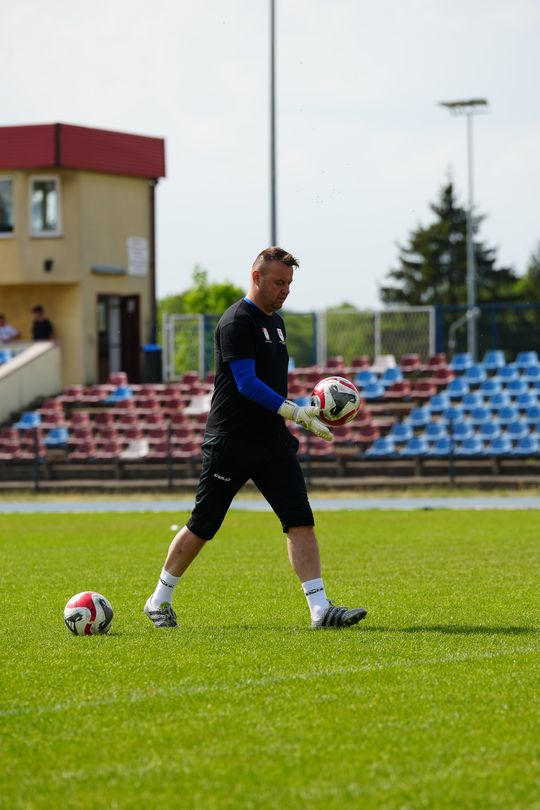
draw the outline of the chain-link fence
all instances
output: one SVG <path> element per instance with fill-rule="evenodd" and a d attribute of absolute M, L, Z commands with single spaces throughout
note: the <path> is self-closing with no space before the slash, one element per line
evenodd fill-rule
<path fill-rule="evenodd" d="M 398 359 L 405 354 L 417 353 L 425 360 L 434 350 L 434 311 L 430 306 L 379 311 L 331 310 L 319 313 L 284 313 L 289 355 L 296 367 L 324 366 L 328 357 L 342 356 L 347 365 L 356 357 L 366 355 L 373 359 L 380 354 L 392 354 Z M 201 378 L 214 367 L 213 334 L 220 315 L 170 315 L 164 314 L 162 341 L 163 348 L 164 380 L 176 380 L 186 371 L 197 371 Z"/>

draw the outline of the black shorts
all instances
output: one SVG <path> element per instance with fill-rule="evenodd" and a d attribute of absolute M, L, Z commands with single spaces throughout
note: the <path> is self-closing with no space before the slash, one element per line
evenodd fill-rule
<path fill-rule="evenodd" d="M 297 526 L 314 526 L 313 514 L 309 503 L 303 474 L 296 456 L 298 441 L 286 429 L 277 437 L 256 439 L 243 437 L 206 434 L 202 444 L 203 460 L 202 469 L 195 500 L 195 506 L 186 527 L 203 540 L 211 540 L 219 529 L 234 497 L 245 483 L 251 479 L 266 499 L 282 523 L 283 533 Z"/>

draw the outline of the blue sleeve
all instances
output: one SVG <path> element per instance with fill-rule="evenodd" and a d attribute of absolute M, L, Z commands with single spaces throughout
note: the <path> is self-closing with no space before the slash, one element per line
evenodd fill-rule
<path fill-rule="evenodd" d="M 230 366 L 239 391 L 243 395 L 254 401 L 266 409 L 276 412 L 284 401 L 284 398 L 268 386 L 257 377 L 255 373 L 255 359 L 238 359 L 230 361 Z"/>

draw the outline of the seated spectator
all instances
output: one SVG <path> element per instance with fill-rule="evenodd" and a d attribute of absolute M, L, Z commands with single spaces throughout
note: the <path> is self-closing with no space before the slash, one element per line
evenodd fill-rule
<path fill-rule="evenodd" d="M 5 314 L 0 314 L 0 343 L 7 343 L 20 337 L 20 333 L 17 329 L 6 322 Z"/>
<path fill-rule="evenodd" d="M 32 326 L 32 340 L 50 340 L 54 339 L 54 329 L 53 325 L 49 319 L 45 317 L 44 308 L 40 305 L 36 305 L 31 309 L 34 319 Z"/>

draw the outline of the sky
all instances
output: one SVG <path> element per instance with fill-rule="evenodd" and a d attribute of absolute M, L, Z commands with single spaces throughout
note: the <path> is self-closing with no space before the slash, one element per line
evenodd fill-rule
<path fill-rule="evenodd" d="M 361 309 L 380 308 L 379 290 L 412 230 L 433 220 L 429 206 L 451 176 L 461 205 L 467 205 L 467 158 L 466 121 L 437 105 L 438 101 L 482 97 L 489 101 L 489 113 L 474 117 L 474 194 L 477 212 L 487 215 L 479 237 L 498 251 L 498 265 L 512 266 L 521 275 L 540 240 L 540 106 L 537 89 L 540 72 L 540 1 L 533 0 L 276 0 L 276 59 L 278 242 L 301 260 L 287 306 L 297 311 L 321 310 L 346 301 Z M 269 46 L 270 0 L 94 0 L 86 5 L 69 0 L 1 0 L 3 79 L 0 91 L 0 125 L 60 122 L 162 137 L 166 140 L 167 176 L 157 188 L 157 297 L 187 290 L 196 263 L 207 269 L 210 282 L 230 281 L 245 289 L 254 257 L 270 243 Z"/>

